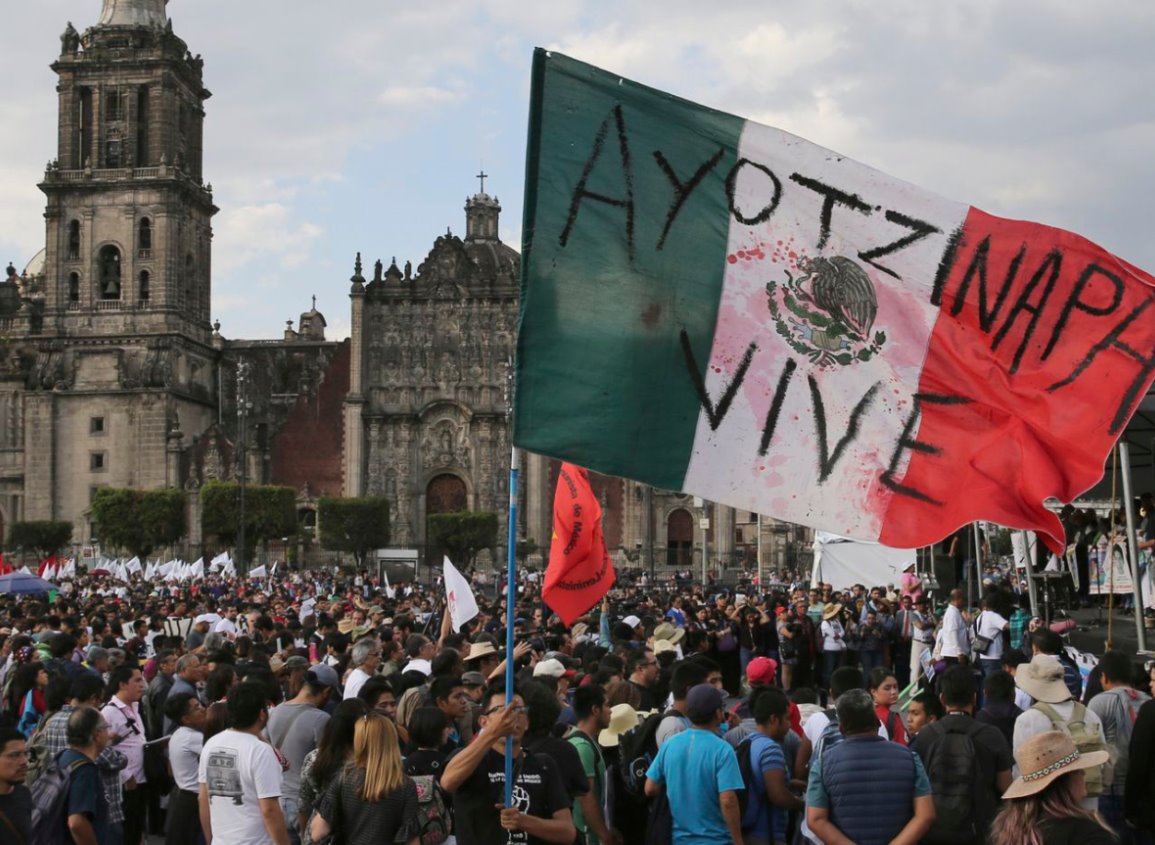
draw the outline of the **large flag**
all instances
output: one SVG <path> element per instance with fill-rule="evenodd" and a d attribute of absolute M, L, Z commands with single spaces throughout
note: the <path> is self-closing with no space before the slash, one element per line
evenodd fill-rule
<path fill-rule="evenodd" d="M 613 585 L 616 575 L 605 544 L 601 520 L 601 507 L 591 488 L 587 470 L 564 462 L 560 469 L 554 504 L 553 529 L 548 563 L 543 586 L 542 597 L 551 609 L 568 625 L 600 601 Z"/>
<path fill-rule="evenodd" d="M 1046 226 L 999 218 L 938 196 L 784 132 L 687 102 L 563 56 L 538 50 L 534 62 L 526 189 L 514 441 L 520 447 L 662 488 L 896 547 L 923 546 L 978 518 L 1044 532 L 1053 548 L 1061 548 L 1062 527 L 1043 499 L 1072 500 L 1102 477 L 1104 460 L 1155 375 L 1155 279 L 1080 236 Z"/>
<path fill-rule="evenodd" d="M 479 609 L 469 582 L 456 568 L 447 556 L 444 556 L 444 580 L 447 597 L 447 605 L 451 620 L 453 631 L 458 633 L 463 625 L 478 615 Z"/>
<path fill-rule="evenodd" d="M 249 571 L 248 577 L 252 579 L 259 578 L 263 578 L 267 577 L 267 570 L 265 565 L 261 565 L 254 568 Z"/>

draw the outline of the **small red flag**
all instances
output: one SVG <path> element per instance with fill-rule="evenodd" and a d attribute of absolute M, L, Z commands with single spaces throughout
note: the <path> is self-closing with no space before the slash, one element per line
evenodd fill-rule
<path fill-rule="evenodd" d="M 601 508 L 591 488 L 587 470 L 569 463 L 563 463 L 560 470 L 554 505 L 554 521 L 549 560 L 543 588 L 543 600 L 568 626 L 603 598 L 615 581 L 615 572 L 605 544 L 601 521 Z"/>

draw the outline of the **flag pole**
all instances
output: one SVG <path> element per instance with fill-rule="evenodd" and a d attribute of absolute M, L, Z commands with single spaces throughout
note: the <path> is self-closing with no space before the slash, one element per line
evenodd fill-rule
<path fill-rule="evenodd" d="M 519 462 L 517 450 L 515 446 L 511 450 L 509 486 L 509 512 L 507 538 L 507 564 L 506 635 L 506 652 L 505 685 L 507 708 L 512 700 L 514 685 L 514 623 L 515 567 L 517 513 L 518 494 L 517 489 Z M 505 791 L 504 798 L 505 807 L 512 807 L 513 749 L 512 735 L 505 738 L 504 781 Z"/>

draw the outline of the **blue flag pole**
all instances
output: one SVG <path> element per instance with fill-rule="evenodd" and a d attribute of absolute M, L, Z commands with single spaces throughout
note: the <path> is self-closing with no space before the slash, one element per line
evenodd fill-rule
<path fill-rule="evenodd" d="M 519 459 L 517 449 L 512 447 L 511 454 L 509 488 L 509 513 L 507 539 L 506 642 L 505 688 L 508 707 L 512 700 L 514 685 L 514 603 L 515 591 L 516 539 Z M 512 808 L 513 746 L 512 735 L 505 738 L 505 784 L 504 805 Z"/>

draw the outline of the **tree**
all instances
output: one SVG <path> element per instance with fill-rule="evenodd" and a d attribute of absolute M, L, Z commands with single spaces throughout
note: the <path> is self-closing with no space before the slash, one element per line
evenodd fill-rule
<path fill-rule="evenodd" d="M 498 528 L 498 515 L 492 512 L 458 512 L 430 515 L 427 522 L 427 541 L 430 553 L 439 548 L 460 568 L 472 568 L 477 553 L 483 549 L 496 547 Z"/>
<path fill-rule="evenodd" d="M 284 486 L 246 484 L 245 489 L 245 548 L 242 552 L 245 560 L 251 560 L 257 543 L 296 534 L 296 493 L 292 488 Z M 215 536 L 223 546 L 232 547 L 236 545 L 239 528 L 239 488 L 235 482 L 212 482 L 205 483 L 200 492 L 202 507 L 202 531 L 205 536 Z"/>
<path fill-rule="evenodd" d="M 374 550 L 386 546 L 390 539 L 389 501 L 383 497 L 367 497 L 351 498 L 323 497 L 319 500 L 317 517 L 321 546 L 327 550 L 349 552 L 353 554 L 359 569 L 364 563 L 365 555 Z"/>
<path fill-rule="evenodd" d="M 146 557 L 156 548 L 176 543 L 186 534 L 186 502 L 184 492 L 177 490 L 154 490 L 146 491 L 116 488 L 99 488 L 92 502 L 92 515 L 98 536 L 105 547 L 127 551 L 139 557 Z"/>
<path fill-rule="evenodd" d="M 69 521 L 23 521 L 13 523 L 9 531 L 8 548 L 29 550 L 37 555 L 38 560 L 42 560 L 52 555 L 71 542 L 73 525 Z"/>

